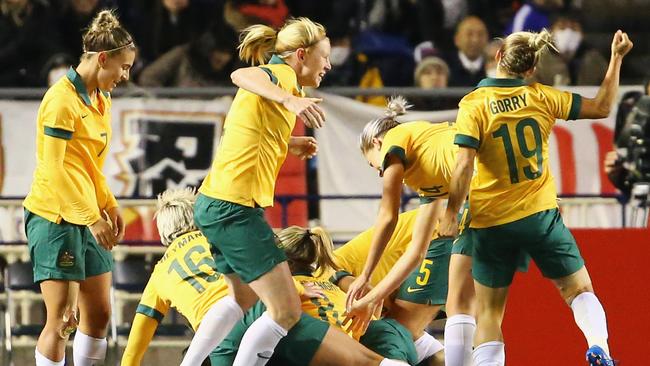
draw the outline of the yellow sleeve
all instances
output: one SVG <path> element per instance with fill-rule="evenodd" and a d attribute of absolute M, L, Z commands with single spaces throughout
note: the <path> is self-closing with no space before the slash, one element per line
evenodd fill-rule
<path fill-rule="evenodd" d="M 268 64 L 259 67 L 268 74 L 272 82 L 284 90 L 297 96 L 304 96 L 303 89 L 299 87 L 295 73 L 288 65 L 278 64 Z"/>
<path fill-rule="evenodd" d="M 409 139 L 408 135 L 401 132 L 395 129 L 388 131 L 384 137 L 381 149 L 382 161 L 381 171 L 382 171 L 386 168 L 387 158 L 391 155 L 396 156 L 406 168 L 407 163 L 408 165 L 407 155 L 409 143 L 408 139 Z"/>
<path fill-rule="evenodd" d="M 108 186 L 108 185 L 104 176 L 100 178 L 99 186 L 97 189 L 99 193 L 98 201 L 101 206 L 103 203 L 103 207 L 98 207 L 105 210 L 119 206 L 115 197 Z"/>
<path fill-rule="evenodd" d="M 480 116 L 478 116 L 478 111 L 469 102 L 461 101 L 456 122 L 457 133 L 455 137 L 454 142 L 456 145 L 468 147 L 478 150 L 481 140 Z"/>
<path fill-rule="evenodd" d="M 62 94 L 48 94 L 44 99 L 40 108 L 40 114 L 39 118 L 43 121 L 44 131 L 45 135 L 62 138 L 68 140 L 70 139 L 75 131 L 75 121 L 82 116 L 77 116 L 72 106 L 75 101 Z"/>
<path fill-rule="evenodd" d="M 549 86 L 541 85 L 541 88 L 546 98 L 547 106 L 555 118 L 566 120 L 573 120 L 578 119 L 581 107 L 582 99 L 579 94 L 559 90 Z"/>
<path fill-rule="evenodd" d="M 90 225 L 98 221 L 100 217 L 98 208 L 91 207 L 95 205 L 87 202 L 81 194 L 75 187 L 64 168 L 64 162 L 68 139 L 62 136 L 62 130 L 51 130 L 52 134 L 48 134 L 46 129 L 46 134 L 43 141 L 43 163 L 45 167 L 44 173 L 52 191 L 56 193 L 62 203 L 69 206 L 76 216 L 82 218 L 82 225 Z M 72 133 L 69 132 L 71 138 Z"/>
<path fill-rule="evenodd" d="M 158 294 L 155 288 L 154 281 L 156 280 L 155 273 L 153 274 L 144 290 L 139 304 L 136 309 L 136 313 L 139 313 L 154 319 L 160 322 L 169 310 L 170 305 L 169 302 L 161 298 Z"/>
<path fill-rule="evenodd" d="M 126 347 L 123 354 L 121 362 L 121 366 L 139 366 L 147 349 L 149 344 L 153 338 L 158 324 L 157 320 L 139 313 L 136 313 L 134 319 L 129 335 Z"/>

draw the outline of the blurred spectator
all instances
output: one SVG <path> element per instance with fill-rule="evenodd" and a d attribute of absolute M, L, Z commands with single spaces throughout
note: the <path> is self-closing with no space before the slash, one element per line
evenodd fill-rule
<path fill-rule="evenodd" d="M 550 20 L 549 15 L 554 11 L 562 8 L 564 4 L 564 0 L 528 0 L 517 12 L 506 29 L 505 35 L 520 31 L 530 31 L 537 32 L 545 28 L 549 28 L 550 24 Z"/>
<path fill-rule="evenodd" d="M 52 85 L 62 77 L 66 75 L 70 67 L 74 67 L 79 62 L 67 53 L 59 53 L 49 58 L 49 59 L 45 64 L 42 69 L 43 74 L 42 78 L 47 81 L 47 85 L 48 87 Z"/>
<path fill-rule="evenodd" d="M 327 33 L 330 38 L 331 47 L 330 56 L 330 61 L 332 68 L 325 77 L 322 84 L 324 86 L 350 86 L 358 83 L 360 78 L 360 67 L 356 53 L 353 48 L 351 37 L 347 34 Z"/>
<path fill-rule="evenodd" d="M 213 26 L 196 40 L 184 45 L 175 47 L 163 55 L 144 69 L 139 78 L 139 85 L 149 87 L 192 87 L 215 86 L 231 86 L 230 74 L 235 70 L 236 60 L 234 53 L 237 43 L 236 35 L 229 28 Z"/>
<path fill-rule="evenodd" d="M 43 76 L 42 67 L 50 57 L 60 51 L 60 37 L 55 24 L 54 12 L 45 1 L 35 0 L 0 0 L 0 86 L 23 87 L 46 86 L 46 80 Z"/>
<path fill-rule="evenodd" d="M 498 37 L 503 35 L 506 28 L 513 18 L 516 11 L 520 6 L 520 0 L 473 0 L 469 2 L 468 15 L 472 15 L 479 16 L 487 26 L 490 37 Z"/>
<path fill-rule="evenodd" d="M 549 85 L 600 85 L 607 69 L 608 63 L 598 50 L 590 46 L 584 41 L 582 27 L 577 19 L 567 16 L 561 16 L 553 23 L 552 30 L 555 45 L 560 54 L 552 51 L 547 52 L 541 57 L 534 76 L 539 82 Z"/>
<path fill-rule="evenodd" d="M 457 49 L 447 55 L 445 58 L 450 70 L 450 75 L 449 86 L 476 86 L 481 79 L 485 78 L 485 59 L 484 54 L 488 41 L 488 35 L 486 26 L 480 18 L 473 16 L 468 16 L 460 22 L 455 33 L 454 42 Z"/>
<path fill-rule="evenodd" d="M 106 8 L 113 8 L 114 4 L 108 0 L 59 0 L 51 3 L 58 9 L 57 24 L 57 29 L 61 32 L 63 51 L 72 57 L 75 57 L 83 53 L 81 39 L 84 30 L 89 26 L 91 21 L 100 10 Z"/>
<path fill-rule="evenodd" d="M 438 89 L 447 87 L 450 73 L 449 68 L 445 61 L 438 57 L 431 56 L 423 59 L 416 67 L 414 74 L 415 85 L 423 89 Z"/>
<path fill-rule="evenodd" d="M 284 23 L 289 14 L 289 11 L 283 0 L 229 0 L 225 2 L 224 13 L 224 19 L 233 29 L 240 31 L 251 25 L 258 24 L 264 24 L 276 29 L 280 28 Z"/>
<path fill-rule="evenodd" d="M 193 41 L 203 32 L 207 29 L 209 22 L 217 15 L 205 10 L 210 8 L 200 2 L 188 0 L 138 0 L 128 5 L 137 9 L 131 11 L 138 11 L 141 16 L 130 20 L 130 27 L 138 44 L 140 54 L 145 64 L 153 61 L 166 52 L 177 46 Z"/>
<path fill-rule="evenodd" d="M 503 44 L 503 39 L 494 39 L 488 44 L 485 50 L 485 67 L 486 77 L 496 78 L 496 71 L 498 63 L 496 60 L 496 55 L 498 51 L 499 51 Z"/>
<path fill-rule="evenodd" d="M 442 43 L 444 39 L 443 22 L 445 13 L 443 10 L 443 0 L 377 0 L 373 2 L 368 14 L 368 25 L 373 30 L 393 35 L 405 37 L 411 45 L 419 44 L 424 41 L 433 41 L 439 47 L 438 43 Z M 463 2 L 466 0 L 450 0 L 453 2 Z"/>
<path fill-rule="evenodd" d="M 414 77 L 415 86 L 419 87 L 426 90 L 443 89 L 448 86 L 449 74 L 449 67 L 443 59 L 433 56 L 429 56 L 422 59 L 415 68 Z M 459 98 L 454 98 L 438 96 L 416 96 L 408 98 L 416 110 L 433 110 L 452 109 L 458 104 Z"/>

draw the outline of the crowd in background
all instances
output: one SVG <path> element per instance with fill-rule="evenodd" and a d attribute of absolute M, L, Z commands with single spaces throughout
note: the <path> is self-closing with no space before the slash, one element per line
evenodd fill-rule
<path fill-rule="evenodd" d="M 309 0 L 0 0 L 0 87 L 44 87 L 66 73 L 68 66 L 76 64 L 81 53 L 80 34 L 100 9 L 114 8 L 136 40 L 139 51 L 138 61 L 132 72 L 131 82 L 144 87 L 178 87 L 231 86 L 230 72 L 241 65 L 236 55 L 237 33 L 251 24 L 262 23 L 278 28 L 289 16 L 305 16 L 326 25 L 332 46 L 331 61 L 333 68 L 324 81 L 324 86 L 358 86 L 362 87 L 417 86 L 426 89 L 444 88 L 448 86 L 474 87 L 483 77 L 495 75 L 494 56 L 500 46 L 498 38 L 514 31 L 550 29 L 554 35 L 557 52 L 546 53 L 533 78 L 548 85 L 598 85 L 607 67 L 608 48 L 599 49 L 589 44 L 583 31 L 585 1 L 576 0 Z M 417 108 L 438 109 L 448 104 L 444 99 L 428 100 L 413 100 Z M 643 75 L 633 70 L 624 70 L 623 81 L 642 83 Z"/>

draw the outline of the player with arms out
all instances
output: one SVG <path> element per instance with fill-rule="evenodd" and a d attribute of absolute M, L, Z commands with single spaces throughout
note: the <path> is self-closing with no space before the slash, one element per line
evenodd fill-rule
<path fill-rule="evenodd" d="M 450 189 L 449 201 L 441 227 L 441 235 L 454 235 L 457 229 L 456 213 L 469 191 L 472 221 L 468 230 L 474 246 L 472 272 L 475 282 L 478 311 L 473 357 L 476 366 L 505 365 L 505 352 L 501 327 L 508 290 L 513 278 L 521 252 L 531 255 L 544 276 L 552 280 L 573 312 L 576 323 L 588 342 L 587 358 L 591 366 L 615 365 L 608 353 L 606 317 L 602 305 L 594 293 L 590 278 L 573 236 L 563 223 L 557 204 L 556 188 L 550 172 L 548 153 L 549 136 L 556 119 L 603 118 L 608 116 L 617 93 L 622 60 L 633 46 L 626 33 L 619 31 L 614 35 L 609 67 L 596 97 L 591 99 L 536 83 L 527 86 L 522 80 L 533 72 L 541 53 L 553 43 L 551 33 L 518 32 L 509 35 L 496 56 L 498 78 L 488 78 L 481 81 L 476 89 L 461 100 L 457 121 L 458 131 L 454 142 L 460 146 Z M 477 161 L 477 176 L 472 180 L 475 157 Z"/>
<path fill-rule="evenodd" d="M 276 345 L 298 321 L 301 313 L 299 297 L 294 286 L 284 253 L 276 245 L 274 233 L 264 218 L 264 208 L 273 205 L 275 181 L 288 152 L 308 159 L 317 153 L 316 140 L 310 137 L 292 137 L 291 133 L 298 115 L 309 127 L 321 128 L 325 116 L 317 103 L 319 99 L 304 98 L 303 87 L 318 87 L 322 79 L 331 66 L 329 62 L 330 45 L 324 27 L 305 18 L 290 19 L 278 32 L 265 25 L 255 25 L 244 30 L 239 50 L 241 59 L 256 66 L 239 69 L 232 73 L 232 80 L 239 88 L 225 121 L 223 134 L 211 169 L 200 188 L 195 207 L 195 222 L 210 244 L 218 271 L 224 274 L 229 288 L 229 295 L 217 302 L 206 316 L 189 349 L 183 362 L 184 366 L 199 364 L 221 341 L 236 322 L 243 317 L 244 313 L 259 297 L 269 310 L 247 330 L 234 365 L 263 365 L 272 353 Z"/>
<path fill-rule="evenodd" d="M 74 340 L 73 353 L 75 366 L 93 365 L 105 359 L 107 344 L 105 336 L 110 316 L 109 293 L 113 263 L 110 250 L 124 235 L 124 222 L 119 212 L 117 202 L 101 170 L 109 151 L 108 143 L 111 139 L 111 99 L 109 93 L 119 83 L 127 80 L 137 52 L 132 37 L 122 26 L 111 11 L 106 10 L 97 14 L 82 39 L 84 52 L 77 68 L 72 68 L 46 92 L 38 111 L 37 124 L 37 165 L 30 192 L 24 201 L 25 213 L 25 228 L 34 274 L 34 281 L 40 285 L 47 312 L 46 324 L 39 337 L 35 351 L 36 365 L 63 365 L 65 361 L 65 345 L 69 335 L 78 327 Z"/>

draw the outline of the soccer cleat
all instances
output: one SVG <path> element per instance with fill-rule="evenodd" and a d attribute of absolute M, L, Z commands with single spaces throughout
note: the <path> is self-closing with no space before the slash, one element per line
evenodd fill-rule
<path fill-rule="evenodd" d="M 609 356 L 600 346 L 594 345 L 587 350 L 586 354 L 586 358 L 590 366 L 616 366 L 616 362 L 612 359 Z"/>

